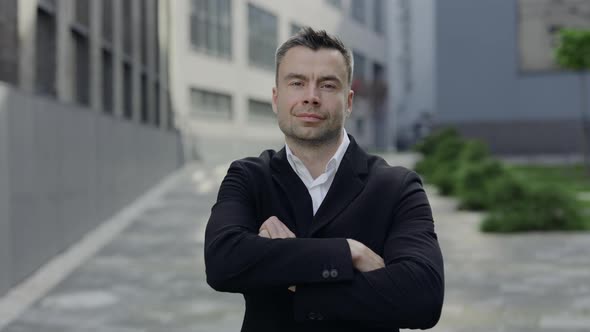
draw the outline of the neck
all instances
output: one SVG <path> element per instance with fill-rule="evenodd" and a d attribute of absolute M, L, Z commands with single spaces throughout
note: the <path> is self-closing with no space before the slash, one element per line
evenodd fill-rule
<path fill-rule="evenodd" d="M 339 135 L 332 140 L 319 143 L 317 142 L 310 142 L 289 137 L 285 137 L 286 142 L 294 155 L 298 157 L 304 164 L 314 179 L 316 178 L 324 172 L 327 164 L 337 151 L 343 139 L 343 132 L 341 131 Z"/>

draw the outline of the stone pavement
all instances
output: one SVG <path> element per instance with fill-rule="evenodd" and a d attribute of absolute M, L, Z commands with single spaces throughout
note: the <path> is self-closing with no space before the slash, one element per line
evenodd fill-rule
<path fill-rule="evenodd" d="M 178 172 L 169 188 L 150 203 L 141 206 L 129 226 L 94 255 L 86 260 L 54 288 L 42 296 L 0 331 L 5 332 L 72 332 L 76 331 L 135 332 L 239 331 L 244 308 L 241 295 L 215 293 L 205 282 L 203 255 L 204 228 L 220 182 L 228 164 L 215 166 L 194 165 Z M 490 235 L 480 233 L 477 228 L 482 216 L 476 213 L 458 212 L 454 200 L 438 197 L 430 187 L 429 195 L 434 212 L 436 225 L 445 260 L 446 278 L 446 297 L 441 321 L 433 331 L 590 331 L 590 233 L 562 233 L 515 235 Z M 389 155 L 390 163 L 407 164 L 412 158 Z M 19 301 L 17 297 L 0 299 L 0 308 L 9 301 Z"/>

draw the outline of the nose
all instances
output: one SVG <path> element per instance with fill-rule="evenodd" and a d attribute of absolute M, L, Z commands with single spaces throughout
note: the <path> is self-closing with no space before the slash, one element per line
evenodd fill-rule
<path fill-rule="evenodd" d="M 306 92 L 306 93 L 303 100 L 303 104 L 308 106 L 310 105 L 315 107 L 320 105 L 321 104 L 319 96 L 315 87 L 316 86 L 310 85 Z"/>

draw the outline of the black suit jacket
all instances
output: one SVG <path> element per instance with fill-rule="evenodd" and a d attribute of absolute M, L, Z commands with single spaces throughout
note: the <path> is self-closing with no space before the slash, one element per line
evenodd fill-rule
<path fill-rule="evenodd" d="M 311 198 L 305 186 L 289 164 L 284 148 L 278 152 L 267 150 L 258 158 L 246 158 L 232 163 L 222 183 L 206 229 L 205 242 L 205 257 L 207 280 L 210 286 L 219 291 L 242 293 L 247 304 L 242 331 L 395 331 L 399 328 L 430 328 L 436 324 L 441 314 L 444 289 L 443 262 L 434 227 L 430 206 L 418 174 L 401 167 L 391 167 L 381 158 L 366 154 L 350 136 L 351 141 L 327 195 L 314 217 Z M 347 238 L 358 240 L 385 259 L 386 268 L 363 273 L 353 269 Z M 259 227 L 270 216 L 276 216 L 298 236 L 294 239 L 269 239 L 258 236 Z M 287 289 L 290 285 L 297 285 L 295 294 Z"/>

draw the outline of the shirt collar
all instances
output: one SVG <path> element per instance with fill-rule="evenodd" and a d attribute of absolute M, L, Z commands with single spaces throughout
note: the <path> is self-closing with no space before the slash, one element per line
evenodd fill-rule
<path fill-rule="evenodd" d="M 336 152 L 328 162 L 324 171 L 325 173 L 338 168 L 340 164 L 343 159 L 350 142 L 346 131 L 343 127 L 343 138 L 341 143 Z M 287 156 L 289 163 L 296 173 L 300 175 L 300 176 L 305 173 L 309 174 L 309 172 L 301 160 L 296 156 L 292 152 L 292 151 L 286 143 L 285 148 Z"/>

